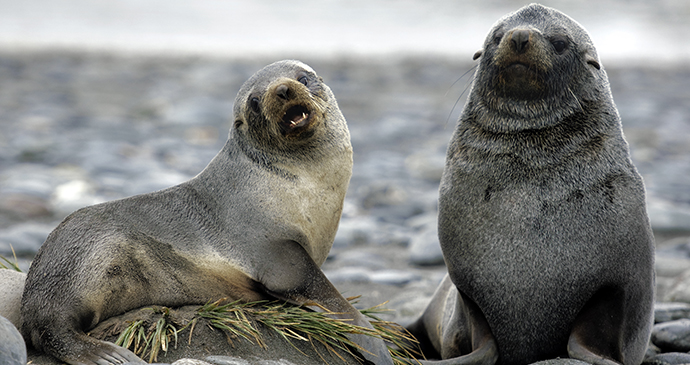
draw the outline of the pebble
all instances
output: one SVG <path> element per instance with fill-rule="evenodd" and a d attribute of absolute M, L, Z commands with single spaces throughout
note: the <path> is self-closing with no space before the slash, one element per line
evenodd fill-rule
<path fill-rule="evenodd" d="M 674 281 L 669 287 L 665 289 L 666 293 L 665 292 L 664 296 L 661 301 L 670 302 L 690 302 L 690 270 L 687 270 L 677 277 Z"/>
<path fill-rule="evenodd" d="M 439 242 L 437 225 L 435 223 L 428 225 L 412 238 L 409 249 L 410 258 L 410 262 L 415 265 L 427 266 L 428 265 L 440 265 L 444 264 L 444 259 L 442 250 Z"/>
<path fill-rule="evenodd" d="M 659 354 L 655 356 L 644 360 L 643 365 L 675 365 L 690 364 L 690 354 L 686 353 L 674 352 L 666 353 Z"/>
<path fill-rule="evenodd" d="M 4 365 L 25 365 L 27 362 L 27 350 L 24 341 L 19 332 L 9 320 L 1 316 L 0 317 L 0 363 Z"/>
<path fill-rule="evenodd" d="M 685 352 L 690 351 L 690 319 L 681 319 L 657 324 L 653 327 L 651 341 L 658 347 L 664 351 L 676 351 Z"/>
<path fill-rule="evenodd" d="M 655 271 L 657 276 L 666 277 L 675 277 L 690 269 L 690 260 L 683 254 L 673 254 L 669 251 L 663 251 L 656 255 L 655 262 Z M 672 251 L 676 252 L 678 251 L 674 250 Z"/>
<path fill-rule="evenodd" d="M 15 225 L 8 229 L 0 232 L 0 255 L 8 258 L 12 257 L 13 252 L 20 256 L 24 255 L 33 256 L 38 250 L 52 230 L 56 227 L 52 225 L 39 223 L 30 223 L 32 222 Z"/>
<path fill-rule="evenodd" d="M 655 303 L 654 310 L 654 322 L 659 323 L 672 321 L 684 318 L 690 318 L 690 303 L 670 302 L 660 302 Z"/>
<path fill-rule="evenodd" d="M 15 326 L 19 328 L 20 326 L 20 310 L 21 300 L 24 288 L 24 284 L 26 279 L 26 273 L 16 271 L 9 269 L 0 269 L 0 293 L 3 293 L 0 297 L 0 315 L 10 321 Z"/>
<path fill-rule="evenodd" d="M 589 365 L 589 363 L 579 360 L 566 358 L 562 359 L 558 358 L 560 359 L 553 359 L 542 361 L 537 362 L 530 365 Z"/>

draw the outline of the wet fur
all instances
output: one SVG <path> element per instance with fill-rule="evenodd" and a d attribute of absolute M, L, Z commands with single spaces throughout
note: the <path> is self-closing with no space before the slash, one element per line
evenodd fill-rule
<path fill-rule="evenodd" d="M 70 364 L 114 363 L 139 360 L 129 351 L 105 342 L 94 340 L 83 334 L 105 319 L 145 305 L 177 306 L 206 303 L 221 298 L 251 300 L 277 298 L 300 304 L 315 302 L 363 326 L 371 326 L 337 291 L 319 269 L 330 249 L 337 229 L 352 167 L 352 151 L 347 126 L 332 93 L 310 67 L 296 61 L 282 61 L 270 65 L 255 74 L 243 85 L 235 100 L 233 128 L 223 149 L 198 176 L 189 181 L 168 189 L 84 208 L 67 217 L 50 235 L 39 251 L 29 271 L 22 303 L 23 335 L 36 347 Z M 290 101 L 309 105 L 314 117 L 308 127 L 286 134 L 281 133 L 276 123 L 284 115 L 287 102 L 276 101 L 275 88 L 284 83 L 294 92 Z M 382 357 L 388 354 L 382 342 L 358 337 L 359 344 Z M 251 108 L 253 97 L 260 101 L 258 111 Z M 295 80 L 307 80 L 307 86 Z"/>
<path fill-rule="evenodd" d="M 419 321 L 409 327 L 426 344 L 430 355 L 446 358 L 467 354 L 451 341 L 454 335 L 466 343 L 467 329 L 433 334 L 434 328 L 461 327 L 465 324 L 448 323 L 450 317 L 434 313 L 450 295 L 470 301 L 481 310 L 496 341 L 500 364 L 525 364 L 555 357 L 579 357 L 590 350 L 595 356 L 584 360 L 600 363 L 640 364 L 646 349 L 651 326 L 654 284 L 653 263 L 653 239 L 645 208 L 645 194 L 642 180 L 631 162 L 620 119 L 610 93 L 607 77 L 587 33 L 579 24 L 554 9 L 532 4 L 499 20 L 488 35 L 483 49 L 476 56 L 480 61 L 473 87 L 448 149 L 439 202 L 439 236 L 453 286 L 443 286 Z M 530 48 L 522 53 L 511 50 L 511 31 L 531 30 Z M 534 74 L 505 71 L 518 59 L 526 60 Z M 556 36 L 567 40 L 570 48 L 558 55 L 550 43 Z M 446 363 L 468 363 L 461 358 Z M 582 347 L 571 346 L 576 339 Z"/>

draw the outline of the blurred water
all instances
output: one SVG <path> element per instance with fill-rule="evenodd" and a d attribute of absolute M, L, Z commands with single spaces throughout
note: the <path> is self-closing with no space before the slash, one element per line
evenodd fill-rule
<path fill-rule="evenodd" d="M 182 52 L 247 57 L 265 56 L 286 57 L 302 57 L 323 56 L 330 57 L 402 54 L 428 54 L 470 57 L 481 45 L 486 32 L 499 17 L 530 2 L 515 0 L 434 0 L 430 1 L 414 0 L 393 1 L 345 0 L 306 1 L 240 0 L 229 1 L 209 0 L 33 0 L 24 1 L 0 0 L 0 49 L 29 48 L 71 48 L 154 53 Z M 690 60 L 690 0 L 600 0 L 588 1 L 544 0 L 543 4 L 557 8 L 572 16 L 588 29 L 605 64 L 624 61 L 649 64 L 686 63 Z"/>

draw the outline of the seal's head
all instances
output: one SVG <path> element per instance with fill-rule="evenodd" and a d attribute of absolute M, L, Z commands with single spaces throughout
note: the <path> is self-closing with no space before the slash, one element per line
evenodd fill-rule
<path fill-rule="evenodd" d="M 474 59 L 481 58 L 475 81 L 473 92 L 477 93 L 483 107 L 492 114 L 491 119 L 486 121 L 495 131 L 506 131 L 539 128 L 552 125 L 582 108 L 582 102 L 596 99 L 591 86 L 601 84 L 593 80 L 605 77 L 592 42 L 583 27 L 566 15 L 556 10 L 537 4 L 531 4 L 501 18 L 493 27 L 486 38 L 483 49 L 474 54 Z M 516 124 L 515 119 L 524 122 Z M 513 123 L 503 123 L 513 119 Z"/>
<path fill-rule="evenodd" d="M 251 77 L 241 88 L 235 101 L 234 112 L 234 133 L 244 136 L 243 140 L 258 150 L 279 154 L 292 153 L 299 151 L 303 152 L 325 141 L 331 140 L 333 129 L 342 131 L 347 129 L 332 92 L 311 67 L 298 61 L 286 60 L 268 65 Z M 331 113 L 337 113 L 336 118 L 331 118 Z"/>

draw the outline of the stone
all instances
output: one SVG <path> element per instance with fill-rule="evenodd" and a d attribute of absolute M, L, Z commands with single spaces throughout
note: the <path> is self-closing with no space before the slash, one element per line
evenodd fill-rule
<path fill-rule="evenodd" d="M 579 360 L 575 359 L 563 358 L 565 359 L 558 358 L 556 359 L 551 359 L 537 362 L 532 364 L 533 365 L 589 365 L 589 363 Z"/>
<path fill-rule="evenodd" d="M 681 319 L 673 321 L 661 323 L 654 326 L 652 330 L 651 341 L 663 351 L 667 352 L 674 351 L 685 352 L 690 351 L 690 319 Z"/>
<path fill-rule="evenodd" d="M 20 311 L 21 301 L 26 275 L 25 273 L 20 272 L 9 269 L 0 269 L 0 315 L 10 321 L 14 326 L 18 328 L 21 326 L 20 321 Z"/>
<path fill-rule="evenodd" d="M 665 353 L 659 354 L 655 356 L 644 360 L 642 364 L 645 365 L 673 365 L 690 364 L 690 354 L 686 353 L 674 352 L 669 353 Z"/>
<path fill-rule="evenodd" d="M 436 224 L 428 225 L 412 238 L 409 249 L 410 257 L 410 263 L 421 266 L 440 265 L 444 264 L 444 259 L 438 237 L 438 232 Z"/>
<path fill-rule="evenodd" d="M 401 286 L 405 285 L 413 281 L 421 280 L 421 275 L 405 271 L 388 269 L 390 270 L 383 270 L 372 272 L 369 276 L 371 281 L 375 283 L 390 285 Z"/>
<path fill-rule="evenodd" d="M 666 289 L 666 293 L 661 300 L 665 302 L 685 302 L 690 303 L 690 270 L 687 270 L 677 277 L 673 283 L 670 287 Z"/>
<path fill-rule="evenodd" d="M 683 255 L 677 255 L 671 256 L 668 254 L 657 254 L 655 258 L 655 269 L 657 276 L 664 277 L 675 277 L 690 269 L 690 260 Z"/>
<path fill-rule="evenodd" d="M 25 365 L 27 362 L 27 350 L 23 339 L 16 327 L 7 319 L 1 316 L 0 317 L 0 363 L 4 365 Z"/>
<path fill-rule="evenodd" d="M 659 323 L 672 321 L 684 318 L 690 318 L 690 303 L 674 302 L 660 302 L 654 304 L 654 319 L 655 323 Z"/>

